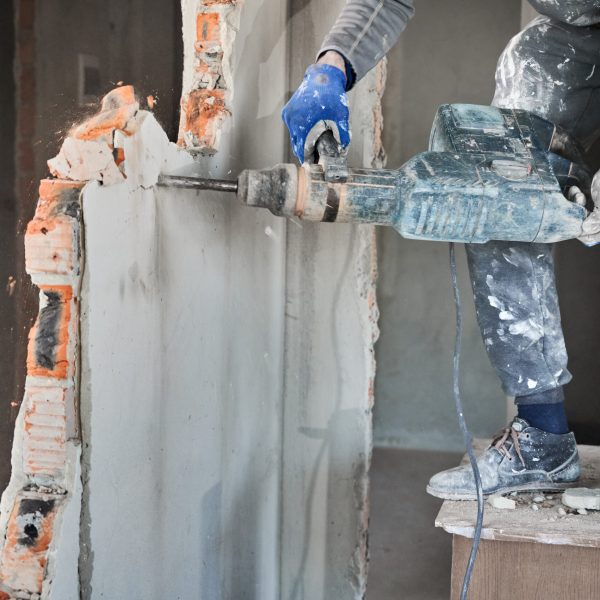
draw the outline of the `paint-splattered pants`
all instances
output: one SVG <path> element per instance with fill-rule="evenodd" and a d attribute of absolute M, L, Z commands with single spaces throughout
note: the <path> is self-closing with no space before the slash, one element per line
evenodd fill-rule
<path fill-rule="evenodd" d="M 525 398 L 527 402 L 558 402 L 561 396 L 556 392 L 572 378 L 567 368 L 567 356 L 561 324 L 551 245 L 507 242 L 492 242 L 482 245 L 467 245 L 467 252 L 478 320 L 487 352 L 507 394 Z M 502 107 L 526 109 L 563 127 L 586 147 L 596 140 L 600 132 L 600 28 L 571 26 L 545 17 L 538 17 L 509 43 L 499 60 L 496 76 L 496 91 L 493 104 Z"/>

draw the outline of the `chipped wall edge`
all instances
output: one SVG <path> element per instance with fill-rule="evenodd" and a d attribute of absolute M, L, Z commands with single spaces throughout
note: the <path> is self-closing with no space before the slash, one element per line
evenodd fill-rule
<path fill-rule="evenodd" d="M 82 452 L 79 417 L 79 306 L 83 258 L 81 197 L 87 184 L 126 185 L 132 189 L 155 186 L 160 173 L 189 164 L 192 160 L 188 153 L 171 144 L 163 130 L 150 113 L 140 110 L 132 86 L 121 86 L 104 97 L 99 113 L 71 131 L 57 156 L 47 162 L 53 178 L 41 180 L 36 213 L 28 225 L 25 240 L 26 271 L 39 289 L 39 313 L 30 332 L 27 353 L 27 374 L 24 398 L 16 423 L 12 454 L 12 475 L 0 503 L 0 600 L 43 600 L 51 598 L 79 599 L 79 525 L 82 489 L 80 460 Z"/>

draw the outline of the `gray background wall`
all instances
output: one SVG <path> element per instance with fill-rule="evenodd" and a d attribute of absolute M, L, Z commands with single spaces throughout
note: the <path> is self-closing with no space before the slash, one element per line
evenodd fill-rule
<path fill-rule="evenodd" d="M 451 383 L 451 368 L 454 332 L 454 307 L 450 282 L 447 245 L 404 240 L 392 230 L 382 229 L 378 231 L 380 273 L 378 286 L 381 336 L 377 349 L 375 424 L 375 443 L 427 449 L 460 449 L 462 444 L 453 406 Z M 426 149 L 433 116 L 439 104 L 451 102 L 489 103 L 493 95 L 495 66 L 500 53 L 508 41 L 519 29 L 521 17 L 521 0 L 421 0 L 416 2 L 416 14 L 389 57 L 388 82 L 384 100 L 384 142 L 390 167 L 399 166 L 411 156 Z M 460 268 L 465 317 L 463 353 L 463 395 L 468 423 L 477 435 L 490 435 L 505 423 L 506 401 L 496 377 L 489 365 L 475 320 L 471 293 L 461 248 Z"/>
<path fill-rule="evenodd" d="M 182 44 L 180 26 L 180 2 L 176 0 L 87 0 L 75 2 L 68 0 L 38 0 L 36 6 L 36 91 L 38 111 L 36 125 L 36 159 L 38 170 L 42 175 L 46 172 L 45 161 L 55 155 L 65 134 L 72 125 L 97 109 L 96 103 L 86 108 L 78 105 L 78 53 L 95 56 L 99 59 L 100 73 L 100 97 L 120 81 L 133 84 L 143 100 L 149 93 L 158 97 L 156 115 L 170 134 L 175 135 L 182 64 Z"/>
<path fill-rule="evenodd" d="M 8 481 L 10 468 L 10 450 L 13 433 L 13 421 L 11 404 L 14 400 L 15 346 L 18 340 L 16 335 L 14 298 L 9 295 L 6 287 L 9 276 L 15 276 L 16 237 L 15 164 L 14 160 L 15 148 L 15 84 L 13 76 L 13 64 L 15 47 L 13 2 L 3 2 L 0 8 L 0 138 L 3 142 L 0 146 L 0 337 L 3 342 L 3 351 L 0 363 L 0 489 L 4 489 Z"/>

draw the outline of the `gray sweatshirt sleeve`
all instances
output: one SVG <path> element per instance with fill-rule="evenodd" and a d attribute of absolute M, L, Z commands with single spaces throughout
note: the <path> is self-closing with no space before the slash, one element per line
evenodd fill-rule
<path fill-rule="evenodd" d="M 386 54 L 396 42 L 414 12 L 413 0 L 350 0 L 325 39 L 319 55 L 330 50 L 334 50 L 341 54 L 353 71 L 349 81 L 349 87 L 366 75 Z"/>

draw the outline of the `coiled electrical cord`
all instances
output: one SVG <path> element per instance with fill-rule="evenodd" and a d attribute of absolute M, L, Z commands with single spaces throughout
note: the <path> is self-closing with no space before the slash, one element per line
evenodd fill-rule
<path fill-rule="evenodd" d="M 472 437 L 467 427 L 464 416 L 460 391 L 460 366 L 462 335 L 462 308 L 457 273 L 455 246 L 451 241 L 449 248 L 450 266 L 454 296 L 456 315 L 456 330 L 453 363 L 453 392 L 456 410 L 461 431 L 474 476 L 477 494 L 477 517 L 472 546 L 461 590 L 460 600 L 467 600 L 468 592 L 474 566 L 480 542 L 484 512 L 484 501 L 481 477 L 472 446 Z"/>

